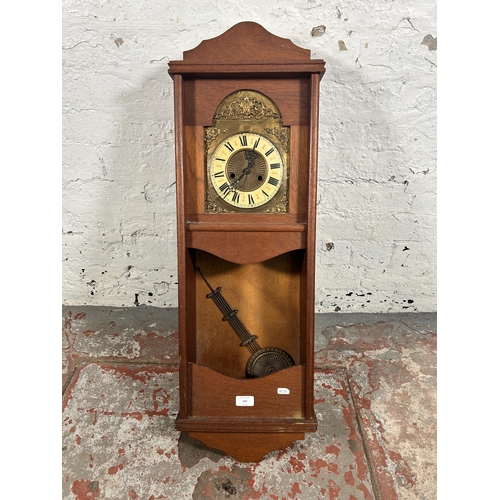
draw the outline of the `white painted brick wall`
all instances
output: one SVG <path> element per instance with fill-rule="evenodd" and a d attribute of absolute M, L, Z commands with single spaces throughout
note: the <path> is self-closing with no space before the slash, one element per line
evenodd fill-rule
<path fill-rule="evenodd" d="M 269 31 L 311 51 L 312 57 L 325 59 L 327 71 L 321 83 L 316 298 L 318 312 L 436 311 L 436 89 L 437 51 L 433 42 L 437 37 L 435 0 L 357 0 L 336 3 L 319 0 L 190 1 L 160 0 L 63 0 L 63 303 L 70 305 L 131 306 L 135 303 L 159 306 L 177 306 L 177 291 L 173 109 L 173 82 L 167 73 L 168 61 L 182 59 L 182 52 L 198 45 L 205 38 L 214 38 L 239 21 L 256 21 Z M 327 28 L 316 30 L 320 36 L 312 36 L 312 29 L 321 26 Z"/>

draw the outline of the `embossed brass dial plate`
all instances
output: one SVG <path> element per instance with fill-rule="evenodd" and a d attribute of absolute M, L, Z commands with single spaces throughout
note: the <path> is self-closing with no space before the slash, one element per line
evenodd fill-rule
<path fill-rule="evenodd" d="M 281 126 L 281 116 L 275 103 L 263 94 L 252 90 L 243 90 L 231 94 L 223 100 L 216 110 L 212 127 L 205 128 L 205 147 L 207 168 L 205 213 L 233 212 L 262 213 L 288 213 L 288 188 L 289 166 L 288 160 L 289 138 L 289 128 Z"/>

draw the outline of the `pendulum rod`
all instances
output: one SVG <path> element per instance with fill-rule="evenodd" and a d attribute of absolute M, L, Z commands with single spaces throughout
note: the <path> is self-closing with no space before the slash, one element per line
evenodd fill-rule
<path fill-rule="evenodd" d="M 250 334 L 246 328 L 237 316 L 238 310 L 231 308 L 221 293 L 221 286 L 214 290 L 201 271 L 197 266 L 197 270 L 211 291 L 206 297 L 212 299 L 223 315 L 222 321 L 227 321 L 240 339 L 241 340 L 240 347 L 246 347 L 252 354 L 262 349 L 256 340 L 258 336 Z"/>

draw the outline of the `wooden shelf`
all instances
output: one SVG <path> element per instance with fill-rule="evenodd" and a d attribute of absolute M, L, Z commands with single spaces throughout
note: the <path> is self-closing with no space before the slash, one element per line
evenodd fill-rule
<path fill-rule="evenodd" d="M 207 231 L 264 232 L 305 232 L 307 229 L 307 224 L 304 219 L 297 215 L 283 214 L 255 214 L 251 215 L 233 214 L 217 214 L 214 219 L 214 214 L 196 214 L 187 217 L 186 228 L 187 231 Z M 237 220 L 234 219 L 237 215 Z"/>
<path fill-rule="evenodd" d="M 260 433 L 270 433 L 289 432 L 292 430 L 298 432 L 316 432 L 318 424 L 316 418 L 310 421 L 303 419 L 286 419 L 238 418 L 234 417 L 225 419 L 217 418 L 189 417 L 188 419 L 176 419 L 176 428 L 181 431 L 191 432 L 217 432 Z"/>
<path fill-rule="evenodd" d="M 202 64 L 178 62 L 170 62 L 169 74 L 197 75 L 209 75 L 212 77 L 227 74 L 246 74 L 257 75 L 266 74 L 273 75 L 286 74 L 286 76 L 316 73 L 324 73 L 325 69 L 325 65 L 323 60 L 311 60 L 306 62 L 300 61 L 294 61 L 284 64 L 279 64 L 273 61 L 268 61 L 257 64 L 245 61 L 235 64 L 219 64 L 214 72 L 213 64 Z"/>
<path fill-rule="evenodd" d="M 246 224 L 242 223 L 198 222 L 188 221 L 185 228 L 189 231 L 223 231 L 246 232 L 305 232 L 307 229 L 307 224 L 303 223 L 269 224 L 258 227 L 250 223 Z"/>

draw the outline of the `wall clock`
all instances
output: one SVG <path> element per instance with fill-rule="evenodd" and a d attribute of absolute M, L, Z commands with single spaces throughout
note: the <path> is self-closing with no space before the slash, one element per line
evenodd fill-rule
<path fill-rule="evenodd" d="M 177 429 L 242 461 L 257 461 L 271 451 L 283 448 L 318 428 L 313 404 L 314 348 L 314 291 L 319 83 L 324 70 L 324 60 L 310 59 L 310 51 L 296 46 L 289 40 L 275 36 L 256 23 L 244 22 L 236 25 L 218 37 L 201 42 L 196 48 L 184 52 L 182 60 L 169 62 L 169 72 L 174 79 L 179 295 L 180 405 L 176 423 Z"/>

